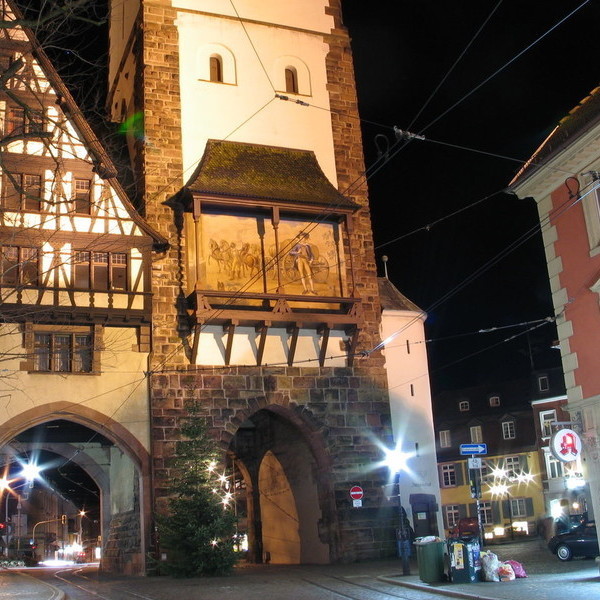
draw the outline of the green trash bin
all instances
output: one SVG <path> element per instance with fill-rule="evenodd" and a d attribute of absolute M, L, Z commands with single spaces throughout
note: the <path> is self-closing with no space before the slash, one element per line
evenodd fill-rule
<path fill-rule="evenodd" d="M 416 539 L 415 544 L 417 552 L 417 560 L 420 579 L 426 583 L 434 583 L 444 581 L 444 549 L 445 545 L 443 541 L 420 542 Z"/>

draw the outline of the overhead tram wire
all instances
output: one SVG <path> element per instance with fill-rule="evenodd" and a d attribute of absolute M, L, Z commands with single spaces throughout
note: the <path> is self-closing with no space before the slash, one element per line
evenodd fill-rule
<path fill-rule="evenodd" d="M 407 128 L 410 130 L 445 82 L 465 55 L 471 46 L 475 41 L 486 25 L 501 5 L 503 0 L 499 0 L 490 13 L 484 21 L 466 46 L 434 89 L 421 108 L 413 118 Z"/>
<path fill-rule="evenodd" d="M 600 182 L 593 182 L 590 189 L 583 195 L 578 195 L 574 198 L 570 198 L 555 210 L 550 213 L 538 223 L 525 232 L 495 256 L 482 265 L 423 311 L 410 322 L 389 336 L 370 350 L 364 352 L 364 356 L 367 356 L 383 347 L 403 331 L 428 312 L 435 309 L 455 295 L 512 252 L 534 236 L 552 221 L 554 221 L 561 217 L 564 213 L 572 208 L 582 201 L 587 195 L 600 188 Z"/>
<path fill-rule="evenodd" d="M 571 11 L 554 25 L 517 54 L 502 66 L 487 77 L 461 98 L 453 104 L 432 121 L 418 132 L 423 133 L 454 109 L 461 104 L 473 94 L 514 62 L 538 43 L 561 25 L 591 1 L 592 0 L 584 0 L 581 4 Z"/>

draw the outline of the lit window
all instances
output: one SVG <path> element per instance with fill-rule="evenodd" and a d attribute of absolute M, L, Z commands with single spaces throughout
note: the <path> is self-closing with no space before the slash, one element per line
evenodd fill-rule
<path fill-rule="evenodd" d="M 81 251 L 75 251 L 73 255 L 73 285 L 77 288 L 100 290 L 128 290 L 127 253 L 116 253 Z"/>
<path fill-rule="evenodd" d="M 511 512 L 510 517 L 513 518 L 527 517 L 526 502 L 524 498 L 515 498 L 510 500 L 510 508 Z"/>
<path fill-rule="evenodd" d="M 452 487 L 456 486 L 456 473 L 454 464 L 446 464 L 441 466 L 442 482 L 442 487 Z"/>
<path fill-rule="evenodd" d="M 34 248 L 11 246 L 2 246 L 1 251 L 1 279 L 2 283 L 15 286 L 20 285 L 29 285 L 33 286 L 38 285 L 40 273 L 39 260 L 39 250 Z"/>
<path fill-rule="evenodd" d="M 287 67 L 285 70 L 285 90 L 287 93 L 291 93 L 298 94 L 298 84 L 297 73 L 295 69 L 291 67 Z"/>
<path fill-rule="evenodd" d="M 493 523 L 493 518 L 492 505 L 490 501 L 480 501 L 480 509 L 481 521 L 483 525 L 489 525 Z"/>
<path fill-rule="evenodd" d="M 220 56 L 216 55 L 212 55 L 209 59 L 209 66 L 210 72 L 209 77 L 211 82 L 223 82 L 223 75 L 222 60 Z"/>
<path fill-rule="evenodd" d="M 556 410 L 549 410 L 547 411 L 542 411 L 539 413 L 540 419 L 541 431 L 542 437 L 547 438 L 551 436 L 552 432 L 553 425 L 556 421 Z"/>
<path fill-rule="evenodd" d="M 516 435 L 515 430 L 515 425 L 514 421 L 506 421 L 502 423 L 502 427 L 503 439 L 515 439 Z"/>
<path fill-rule="evenodd" d="M 75 333 L 49 333 L 44 332 L 34 334 L 34 361 L 33 370 L 41 372 L 63 372 L 88 373 L 92 371 L 92 357 L 93 343 L 91 334 Z"/>
<path fill-rule="evenodd" d="M 563 465 L 564 463 L 558 460 L 552 455 L 548 452 L 545 457 L 546 459 L 547 475 L 549 479 L 553 479 L 560 478 L 564 477 L 564 470 Z"/>
<path fill-rule="evenodd" d="M 481 426 L 471 426 L 470 429 L 470 434 L 471 442 L 474 443 L 482 443 L 483 439 L 482 438 L 482 430 Z"/>
<path fill-rule="evenodd" d="M 447 524 L 448 528 L 452 528 L 457 525 L 460 517 L 459 505 L 445 505 L 444 508 L 446 519 Z"/>
<path fill-rule="evenodd" d="M 450 430 L 441 430 L 439 433 L 439 443 L 441 448 L 446 448 L 451 446 L 451 439 Z"/>
<path fill-rule="evenodd" d="M 469 411 L 470 409 L 470 405 L 469 401 L 463 401 L 459 402 L 459 411 L 464 412 Z"/>
<path fill-rule="evenodd" d="M 521 467 L 520 460 L 519 456 L 507 456 L 504 460 L 504 468 L 506 472 L 508 477 L 511 478 L 516 477 L 517 474 L 521 472 Z"/>
<path fill-rule="evenodd" d="M 498 396 L 491 396 L 489 399 L 489 404 L 491 407 L 495 407 L 500 406 L 500 397 Z"/>

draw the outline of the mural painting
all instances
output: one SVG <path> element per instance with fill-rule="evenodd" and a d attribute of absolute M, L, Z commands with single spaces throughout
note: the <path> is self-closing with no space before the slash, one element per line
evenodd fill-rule
<path fill-rule="evenodd" d="M 274 230 L 270 219 L 262 216 L 238 216 L 211 214 L 202 214 L 202 235 L 207 279 L 202 283 L 205 289 L 232 292 L 265 293 L 277 293 L 278 283 L 277 270 L 279 266 L 281 284 L 287 295 L 309 295 L 335 297 L 343 297 L 344 281 L 340 265 L 344 263 L 342 258 L 340 225 L 336 223 L 318 223 L 288 219 L 282 219 L 278 227 L 279 247 L 277 247 Z"/>

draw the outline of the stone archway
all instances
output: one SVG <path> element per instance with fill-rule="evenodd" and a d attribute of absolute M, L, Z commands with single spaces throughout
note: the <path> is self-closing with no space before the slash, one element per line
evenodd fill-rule
<path fill-rule="evenodd" d="M 5 422 L 0 430 L 0 448 L 13 447 L 13 452 L 51 452 L 79 465 L 92 479 L 100 490 L 102 544 L 103 550 L 101 568 L 105 571 L 129 574 L 143 574 L 145 570 L 145 557 L 149 547 L 151 512 L 150 462 L 148 453 L 141 443 L 125 427 L 88 407 L 66 402 L 56 402 L 25 411 Z M 91 433 L 83 438 L 56 440 L 19 441 L 27 432 L 40 430 L 52 423 L 69 423 Z M 99 443 L 100 437 L 105 442 Z"/>
<path fill-rule="evenodd" d="M 332 496 L 327 477 L 329 461 L 317 433 L 289 409 L 271 405 L 257 411 L 243 422 L 231 441 L 229 450 L 244 477 L 246 490 L 246 507 L 250 544 L 250 559 L 254 562 L 268 562 L 284 564 L 327 563 L 331 561 L 333 541 L 330 528 L 324 526 L 332 520 L 330 500 Z"/>

